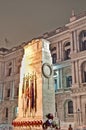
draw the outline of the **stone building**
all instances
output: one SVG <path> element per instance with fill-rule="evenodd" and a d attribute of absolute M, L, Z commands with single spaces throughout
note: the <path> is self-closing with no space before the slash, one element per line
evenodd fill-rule
<path fill-rule="evenodd" d="M 62 121 L 67 122 L 74 122 L 75 126 L 82 125 L 86 125 L 86 12 L 83 12 L 83 13 L 76 16 L 73 11 L 70 20 L 70 22 L 63 27 L 61 28 L 59 28 L 50 33 L 46 34 L 47 39 L 50 41 L 51 45 L 50 47 L 52 58 L 54 73 L 54 81 L 55 89 L 56 95 L 55 93 L 56 109 L 56 114 L 58 118 Z"/>
<path fill-rule="evenodd" d="M 58 117 L 61 121 L 66 122 L 74 122 L 75 126 L 84 125 L 86 125 L 86 12 L 84 12 L 78 15 L 75 15 L 73 11 L 71 16 L 70 18 L 70 22 L 64 26 L 57 29 L 51 32 L 46 33 L 39 37 L 42 38 L 46 39 L 51 42 L 50 47 L 52 58 L 54 74 L 54 79 L 55 95 L 56 117 Z M 17 47 L 10 49 L 0 48 L 0 116 L 0 124 L 8 123 L 11 124 L 13 119 L 16 117 L 18 106 L 18 90 L 20 73 L 19 72 L 21 66 L 21 62 L 23 54 L 23 50 L 24 42 L 23 44 Z"/>
<path fill-rule="evenodd" d="M 18 85 L 19 87 L 20 69 L 22 56 L 23 52 L 21 48 L 22 47 L 16 47 L 18 48 L 13 48 L 9 50 L 4 48 L 0 48 L 0 125 L 1 123 L 0 128 L 4 127 L 5 123 L 7 125 L 7 124 L 11 124 L 13 119 L 15 119 L 17 113 L 18 107 L 18 92 L 19 88 Z M 6 127 L 7 130 L 7 126 Z"/>

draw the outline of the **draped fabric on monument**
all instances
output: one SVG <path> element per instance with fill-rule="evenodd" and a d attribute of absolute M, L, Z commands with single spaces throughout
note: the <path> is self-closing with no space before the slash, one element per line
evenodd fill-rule
<path fill-rule="evenodd" d="M 27 112 L 27 111 L 31 113 L 34 111 L 35 113 L 37 110 L 37 81 L 36 74 L 29 74 L 25 76 L 24 76 L 23 80 L 22 91 L 22 107 L 24 114 L 25 117 Z"/>

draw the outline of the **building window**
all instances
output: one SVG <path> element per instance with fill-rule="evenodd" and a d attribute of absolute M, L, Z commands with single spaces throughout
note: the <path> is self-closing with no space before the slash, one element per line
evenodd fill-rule
<path fill-rule="evenodd" d="M 66 82 L 67 88 L 72 86 L 72 76 L 67 76 L 66 78 Z"/>
<path fill-rule="evenodd" d="M 5 117 L 8 118 L 8 108 L 6 108 L 5 111 Z"/>
<path fill-rule="evenodd" d="M 18 107 L 17 106 L 13 108 L 13 118 L 14 120 L 17 116 L 18 112 Z"/>
<path fill-rule="evenodd" d="M 64 46 L 64 60 L 66 60 L 70 59 L 70 50 L 71 52 L 70 47 L 70 42 L 67 42 Z"/>
<path fill-rule="evenodd" d="M 54 79 L 54 80 L 55 92 L 59 89 L 58 88 L 57 79 Z"/>
<path fill-rule="evenodd" d="M 7 92 L 7 97 L 10 97 L 10 89 L 8 89 Z"/>
<path fill-rule="evenodd" d="M 70 101 L 68 103 L 68 114 L 73 114 L 73 103 L 74 102 Z"/>
<path fill-rule="evenodd" d="M 11 66 L 8 71 L 8 76 L 11 76 L 12 70 Z"/>
<path fill-rule="evenodd" d="M 83 83 L 86 82 L 86 61 L 82 63 L 81 67 L 82 73 L 81 78 L 82 76 L 82 81 Z"/>
<path fill-rule="evenodd" d="M 52 63 L 55 64 L 57 59 L 57 54 L 55 53 L 53 54 L 52 55 Z"/>
<path fill-rule="evenodd" d="M 65 60 L 71 59 L 70 58 L 70 49 L 66 49 L 68 50 L 65 50 Z"/>
<path fill-rule="evenodd" d="M 79 37 L 79 41 L 80 51 L 82 51 L 86 50 L 86 30 L 84 30 L 80 33 Z"/>
<path fill-rule="evenodd" d="M 86 82 L 86 71 L 84 71 L 84 82 Z"/>

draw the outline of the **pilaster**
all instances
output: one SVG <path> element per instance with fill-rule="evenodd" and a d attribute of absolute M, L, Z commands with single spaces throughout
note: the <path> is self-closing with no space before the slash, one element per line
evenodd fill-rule
<path fill-rule="evenodd" d="M 77 50 L 77 40 L 76 39 L 77 33 L 75 29 L 74 34 L 74 51 L 76 54 Z"/>
<path fill-rule="evenodd" d="M 76 80 L 75 77 L 76 79 L 75 74 L 75 62 L 73 60 L 72 65 L 72 84 L 75 84 Z"/>
<path fill-rule="evenodd" d="M 74 49 L 74 35 L 72 31 L 70 34 L 71 47 L 71 53 L 73 53 Z"/>
<path fill-rule="evenodd" d="M 57 55 L 57 60 L 58 62 L 60 58 L 59 47 L 59 41 L 57 44 L 57 53 L 56 51 Z"/>
<path fill-rule="evenodd" d="M 76 79 L 76 83 L 79 84 L 79 72 L 78 65 L 78 61 L 76 61 L 75 64 L 75 70 L 76 74 L 75 72 Z"/>

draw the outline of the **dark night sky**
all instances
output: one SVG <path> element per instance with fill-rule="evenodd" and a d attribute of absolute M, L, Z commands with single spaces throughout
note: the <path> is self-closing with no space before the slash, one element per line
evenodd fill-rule
<path fill-rule="evenodd" d="M 71 15 L 72 9 L 74 9 L 76 14 L 80 13 L 81 12 L 86 11 L 86 0 L 0 0 L 0 46 L 3 46 L 10 47 L 18 45 L 24 42 L 26 42 L 32 39 L 33 38 L 37 37 L 48 31 L 54 30 L 55 29 L 59 27 L 64 25 L 69 22 L 69 19 Z M 5 38 L 6 39 L 8 43 L 5 42 Z"/>

